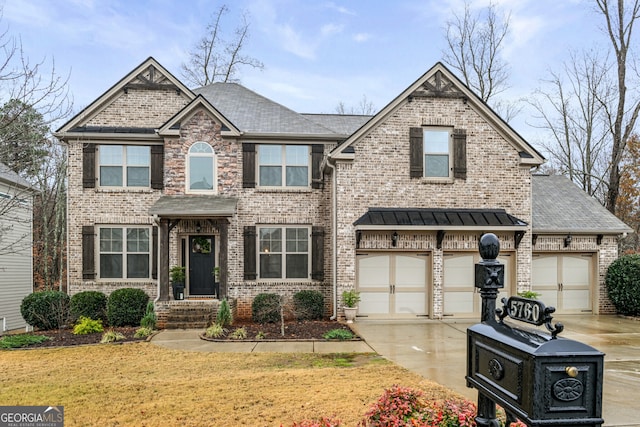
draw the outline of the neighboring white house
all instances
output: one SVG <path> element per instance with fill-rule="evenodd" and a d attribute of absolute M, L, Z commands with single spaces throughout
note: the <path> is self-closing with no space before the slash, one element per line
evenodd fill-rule
<path fill-rule="evenodd" d="M 20 313 L 20 304 L 24 297 L 33 291 L 33 267 L 32 244 L 33 240 L 32 225 L 33 221 L 32 208 L 33 190 L 29 183 L 11 170 L 4 164 L 0 163 L 0 335 L 4 332 L 28 326 Z"/>

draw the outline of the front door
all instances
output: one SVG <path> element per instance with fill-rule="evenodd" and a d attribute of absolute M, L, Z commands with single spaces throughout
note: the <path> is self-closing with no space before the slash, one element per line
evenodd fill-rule
<path fill-rule="evenodd" d="M 214 281 L 214 269 L 215 265 L 214 250 L 214 236 L 189 236 L 189 275 L 188 279 L 189 283 L 189 295 L 203 295 L 212 296 L 215 294 Z"/>

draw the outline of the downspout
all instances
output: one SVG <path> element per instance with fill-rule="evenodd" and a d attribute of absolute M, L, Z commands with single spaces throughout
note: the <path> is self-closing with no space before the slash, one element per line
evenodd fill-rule
<path fill-rule="evenodd" d="M 154 301 L 154 306 L 159 301 L 161 289 L 160 291 L 161 283 L 160 274 L 159 269 L 160 271 L 160 263 L 158 262 L 156 268 L 157 266 L 156 276 L 157 274 L 157 295 Z M 158 227 L 158 233 L 160 228 L 159 225 L 159 218 L 157 214 L 152 215 L 152 221 L 154 225 Z M 160 246 L 158 243 L 157 247 L 158 246 L 157 252 L 155 255 L 158 260 L 160 259 Z M 158 235 L 158 241 L 161 237 Z"/>
<path fill-rule="evenodd" d="M 338 298 L 337 295 L 337 192 L 336 185 L 337 181 L 336 174 L 336 167 L 331 162 L 330 157 L 327 157 L 327 165 L 332 171 L 332 193 L 331 197 L 332 209 L 331 219 L 332 227 L 332 261 L 333 273 L 332 278 L 333 300 L 333 314 L 329 320 L 336 320 L 338 316 L 337 311 Z"/>

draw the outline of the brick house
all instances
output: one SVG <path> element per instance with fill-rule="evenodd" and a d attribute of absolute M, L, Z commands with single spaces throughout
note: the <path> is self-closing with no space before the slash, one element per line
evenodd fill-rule
<path fill-rule="evenodd" d="M 564 183 L 554 179 L 534 178 L 531 173 L 545 159 L 441 64 L 437 64 L 373 117 L 298 113 L 236 84 L 217 83 L 191 91 L 153 59 L 149 58 L 59 129 L 56 136 L 67 144 L 69 156 L 69 291 L 98 290 L 108 293 L 119 287 L 140 287 L 155 299 L 161 319 L 171 324 L 171 311 L 200 307 L 210 311 L 224 297 L 232 301 L 238 316 L 249 317 L 253 296 L 268 291 L 289 296 L 302 289 L 316 289 L 325 295 L 327 316 L 340 317 L 340 292 L 354 287 L 361 291 L 360 315 L 373 318 L 477 316 L 479 302 L 472 285 L 472 266 L 477 260 L 477 238 L 484 232 L 495 232 L 501 239 L 507 274 L 505 294 L 527 289 L 539 290 L 566 312 L 607 312 L 610 308 L 603 293 L 602 272 L 617 255 L 617 237 L 631 229 L 595 205 L 588 216 L 588 228 L 568 216 L 562 227 L 545 224 L 554 212 L 535 217 L 535 183 L 545 181 L 541 188 Z M 175 301 L 170 288 L 169 271 L 173 265 L 187 268 L 186 300 Z M 564 188 L 576 201 L 590 199 L 575 186 Z M 581 270 L 581 284 L 575 290 L 568 275 Z M 568 303 L 578 296 L 581 303 Z"/>

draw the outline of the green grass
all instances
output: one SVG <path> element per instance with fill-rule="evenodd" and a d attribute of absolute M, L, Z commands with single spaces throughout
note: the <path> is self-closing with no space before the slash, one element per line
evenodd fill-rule
<path fill-rule="evenodd" d="M 354 335 L 350 331 L 342 329 L 332 329 L 324 334 L 322 338 L 329 340 L 348 340 L 353 339 Z"/>
<path fill-rule="evenodd" d="M 6 349 L 13 348 L 19 348 L 28 346 L 33 344 L 40 343 L 49 339 L 48 337 L 39 335 L 21 334 L 19 335 L 10 335 L 0 338 L 0 348 Z"/>

